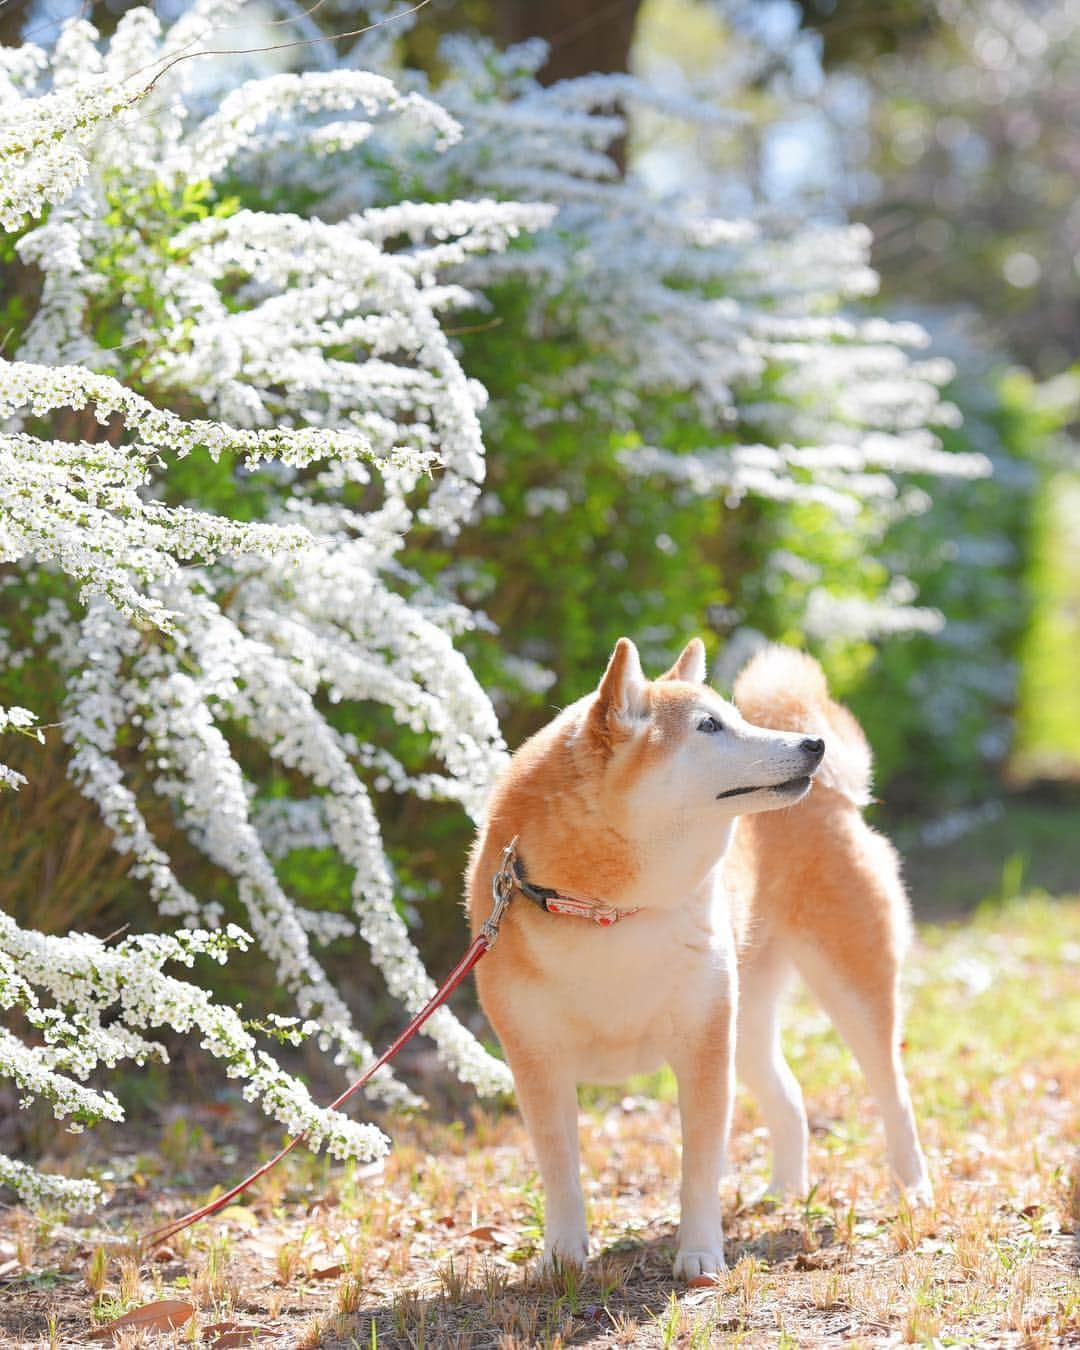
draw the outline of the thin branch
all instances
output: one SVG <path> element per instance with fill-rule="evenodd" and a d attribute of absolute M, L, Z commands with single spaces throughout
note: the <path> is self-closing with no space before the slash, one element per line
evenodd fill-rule
<path fill-rule="evenodd" d="M 200 51 L 182 53 L 169 60 L 154 76 L 148 85 L 132 98 L 133 102 L 149 93 L 166 73 L 182 61 L 202 56 L 229 56 L 267 53 L 334 42 L 363 35 L 383 27 L 397 20 L 410 16 L 429 4 L 432 0 L 420 0 L 417 4 L 393 15 L 389 15 L 375 23 L 353 30 L 307 39 L 299 39 L 284 43 L 241 49 L 204 49 Z M 128 79 L 150 67 L 149 65 L 133 73 Z"/>

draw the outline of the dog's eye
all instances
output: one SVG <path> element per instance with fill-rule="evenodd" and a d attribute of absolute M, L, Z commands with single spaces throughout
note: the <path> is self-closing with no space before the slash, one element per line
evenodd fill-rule
<path fill-rule="evenodd" d="M 698 730 L 705 733 L 710 734 L 722 731 L 723 727 L 722 723 L 712 716 L 708 715 L 701 719 L 696 726 Z"/>

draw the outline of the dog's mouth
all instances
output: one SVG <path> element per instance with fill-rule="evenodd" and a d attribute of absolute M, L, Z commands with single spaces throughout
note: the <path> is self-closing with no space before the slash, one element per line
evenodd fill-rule
<path fill-rule="evenodd" d="M 810 775 L 801 775 L 778 784 L 749 786 L 730 789 L 717 794 L 717 800 L 766 791 L 778 792 L 788 795 L 802 794 L 810 788 L 811 779 Z"/>

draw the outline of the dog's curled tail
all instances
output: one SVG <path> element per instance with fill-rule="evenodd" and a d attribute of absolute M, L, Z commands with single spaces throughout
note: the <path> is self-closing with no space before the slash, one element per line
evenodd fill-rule
<path fill-rule="evenodd" d="M 757 652 L 739 674 L 734 684 L 734 702 L 748 722 L 771 729 L 803 732 L 824 738 L 827 748 L 817 779 L 823 786 L 832 789 L 860 808 L 872 800 L 872 753 L 860 725 L 850 711 L 830 697 L 824 672 L 818 662 L 806 653 L 782 645 L 770 644 Z"/>

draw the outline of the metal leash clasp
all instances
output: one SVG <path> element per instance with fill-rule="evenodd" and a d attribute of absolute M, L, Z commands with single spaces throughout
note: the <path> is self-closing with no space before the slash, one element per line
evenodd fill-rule
<path fill-rule="evenodd" d="M 504 848 L 499 868 L 494 874 L 492 880 L 492 891 L 493 907 L 490 915 L 480 929 L 489 950 L 494 947 L 498 936 L 499 926 L 511 902 L 516 884 L 516 878 L 513 868 L 516 852 L 517 836 Z"/>

